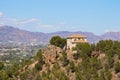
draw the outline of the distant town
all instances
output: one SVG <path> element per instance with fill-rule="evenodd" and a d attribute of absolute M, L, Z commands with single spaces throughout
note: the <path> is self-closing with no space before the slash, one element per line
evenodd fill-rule
<path fill-rule="evenodd" d="M 4 43 L 6 42 L 2 43 L 0 43 L 0 60 L 1 60 L 6 63 L 6 65 L 18 64 L 19 63 L 23 62 L 23 61 L 28 59 L 32 59 L 35 54 L 39 49 L 44 47 L 44 45 L 37 43 L 24 43 L 18 42 L 19 43 L 8 42 Z"/>

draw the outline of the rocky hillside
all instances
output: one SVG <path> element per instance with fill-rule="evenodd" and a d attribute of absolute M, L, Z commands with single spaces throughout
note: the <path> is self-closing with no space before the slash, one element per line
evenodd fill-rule
<path fill-rule="evenodd" d="M 28 65 L 28 67 L 23 71 L 25 72 L 21 72 L 17 75 L 19 76 L 19 80 L 30 80 L 28 79 L 37 80 L 120 80 L 120 52 L 119 54 L 120 48 L 120 42 L 116 41 L 106 40 L 107 41 L 102 41 L 98 42 L 96 46 L 95 45 L 91 45 L 87 43 L 83 43 L 78 45 L 75 50 L 62 50 L 61 48 L 51 45 L 45 46 L 47 47 L 42 50 L 38 51 L 37 56 L 37 63 L 32 63 L 35 65 Z M 31 68 L 29 68 L 29 67 L 33 67 Z"/>
<path fill-rule="evenodd" d="M 33 32 L 28 31 L 24 30 L 23 30 L 9 26 L 0 26 L 0 35 L 1 39 L 0 37 L 0 42 L 7 42 L 11 41 L 16 42 L 37 42 L 44 43 L 48 43 L 51 37 L 54 36 L 58 35 L 62 37 L 66 37 L 73 34 L 82 34 L 86 36 L 87 36 L 89 42 L 96 42 L 102 39 L 102 40 L 105 39 L 120 40 L 120 32 L 109 32 L 104 34 L 100 36 L 98 36 L 90 32 L 80 32 L 82 31 L 75 32 L 61 31 L 59 32 L 49 33 Z"/>

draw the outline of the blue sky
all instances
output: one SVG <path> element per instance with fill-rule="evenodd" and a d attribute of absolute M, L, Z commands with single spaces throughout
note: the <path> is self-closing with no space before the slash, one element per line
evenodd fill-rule
<path fill-rule="evenodd" d="M 120 31 L 120 0 L 1 0 L 0 3 L 0 25 L 8 25 L 13 26 L 18 28 L 27 30 L 35 32 L 46 32 L 44 33 L 59 31 L 79 31 L 92 32 L 99 35 L 110 31 Z"/>

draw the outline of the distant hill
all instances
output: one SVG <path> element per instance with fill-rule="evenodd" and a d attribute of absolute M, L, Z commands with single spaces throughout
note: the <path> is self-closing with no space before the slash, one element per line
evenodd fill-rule
<path fill-rule="evenodd" d="M 43 33 L 38 32 L 40 33 L 37 32 L 31 32 L 23 30 L 20 30 L 20 29 L 9 26 L 0 26 L 0 42 L 14 41 L 17 42 L 27 42 L 36 41 L 40 41 L 44 42 L 44 41 L 45 34 Z"/>
<path fill-rule="evenodd" d="M 44 43 L 48 43 L 48 42 L 52 36 L 58 35 L 65 38 L 66 37 L 73 34 L 82 34 L 86 36 L 87 36 L 88 41 L 91 42 L 96 42 L 102 39 L 109 39 L 116 40 L 120 40 L 120 32 L 108 32 L 102 35 L 98 36 L 94 34 L 91 32 L 80 32 L 82 31 L 74 32 L 62 31 L 50 33 L 35 32 L 31 32 L 29 31 L 23 30 L 9 26 L 0 26 L 0 42 L 6 42 L 10 41 L 17 42 L 37 42 Z"/>
<path fill-rule="evenodd" d="M 108 32 L 102 35 L 101 36 L 102 39 L 109 39 L 116 40 L 120 40 L 120 36 L 119 38 L 120 34 L 120 32 Z"/>

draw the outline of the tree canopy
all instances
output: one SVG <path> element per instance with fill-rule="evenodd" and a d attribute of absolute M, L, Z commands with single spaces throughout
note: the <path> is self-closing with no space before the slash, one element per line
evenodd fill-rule
<path fill-rule="evenodd" d="M 64 47 L 66 43 L 66 39 L 64 38 L 59 37 L 61 36 L 53 36 L 50 41 L 50 44 L 55 45 L 55 46 L 63 48 Z"/>

